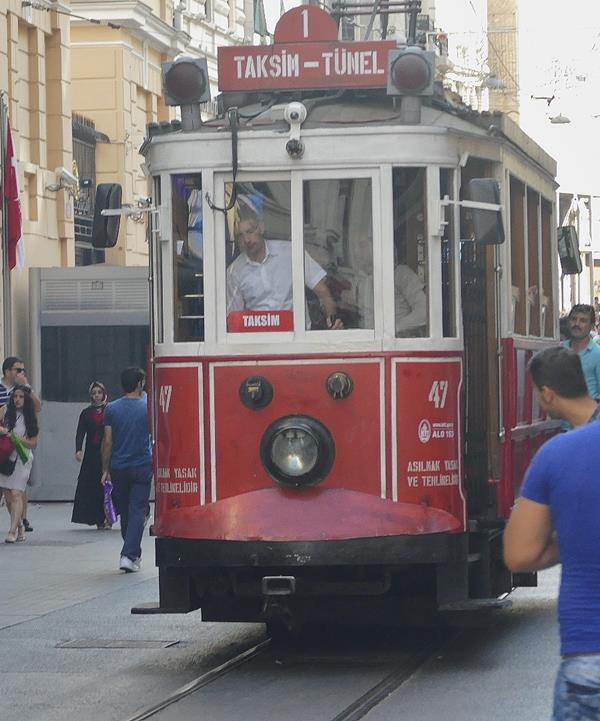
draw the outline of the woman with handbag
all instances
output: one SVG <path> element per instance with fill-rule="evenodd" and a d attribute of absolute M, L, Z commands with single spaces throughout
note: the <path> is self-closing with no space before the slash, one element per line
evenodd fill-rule
<path fill-rule="evenodd" d="M 91 404 L 82 411 L 80 415 L 76 433 L 76 460 L 82 464 L 78 479 L 71 522 L 92 525 L 96 525 L 97 529 L 110 529 L 111 525 L 105 518 L 103 487 L 100 480 L 102 474 L 100 450 L 104 433 L 104 413 L 107 402 L 107 393 L 104 385 L 95 380 L 90 386 L 88 391 Z M 85 453 L 82 453 L 84 439 L 85 437 Z"/>
<path fill-rule="evenodd" d="M 23 526 L 24 495 L 33 462 L 33 455 L 31 451 L 37 447 L 39 428 L 34 404 L 28 389 L 21 385 L 15 385 L 8 404 L 0 409 L 0 436 L 6 436 L 13 433 L 22 446 L 29 450 L 25 463 L 16 448 L 9 457 L 0 467 L 0 486 L 4 493 L 10 515 L 10 530 L 4 542 L 11 543 L 25 540 L 25 530 Z"/>

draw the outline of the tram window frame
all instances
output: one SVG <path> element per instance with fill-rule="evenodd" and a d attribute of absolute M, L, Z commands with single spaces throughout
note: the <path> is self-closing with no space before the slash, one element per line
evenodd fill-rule
<path fill-rule="evenodd" d="M 202 251 L 200 255 L 191 241 L 191 232 L 204 233 L 203 224 L 204 206 L 203 197 L 203 174 L 199 171 L 192 172 L 174 172 L 170 174 L 170 197 L 172 288 L 172 327 L 174 343 L 200 343 L 205 341 L 204 255 L 204 240 L 201 240 Z M 194 225 L 190 225 L 190 212 L 189 201 L 194 191 L 199 202 L 194 205 L 200 218 L 200 231 Z M 187 292 L 180 292 L 182 283 L 189 280 L 190 271 L 194 280 Z M 183 198 L 177 186 L 183 184 L 186 189 L 190 188 L 190 196 Z M 184 234 L 181 218 L 186 218 Z"/>
<path fill-rule="evenodd" d="M 432 318 L 432 289 L 439 287 L 441 279 L 440 252 L 431 241 L 431 229 L 439 215 L 439 166 L 406 163 L 391 165 L 389 201 L 389 217 L 392 252 L 389 260 L 391 267 L 386 279 L 392 304 L 386 307 L 386 317 L 389 317 L 388 331 L 395 340 L 395 348 L 400 341 L 404 347 L 406 343 L 418 344 L 420 348 L 425 340 L 429 340 L 441 336 L 441 324 Z M 402 258 L 397 256 L 399 249 L 399 236 L 396 229 L 394 186 L 394 173 L 401 171 L 422 171 L 422 206 L 424 217 L 421 222 L 416 216 L 416 221 L 424 223 L 421 233 L 425 255 L 419 260 L 419 248 L 416 249 L 417 264 L 423 268 L 426 275 L 424 279 L 419 276 L 418 269 L 413 268 L 410 263 L 402 263 Z M 426 300 L 425 332 L 403 335 L 396 331 L 397 299 L 395 271 L 401 265 L 406 265 L 423 283 Z M 440 295 L 436 300 L 440 303 Z"/>
<path fill-rule="evenodd" d="M 303 182 L 308 180 L 369 179 L 371 183 L 371 203 L 373 232 L 374 264 L 382 263 L 378 239 L 381 235 L 380 212 L 380 167 L 326 170 L 253 173 L 239 173 L 237 183 L 250 183 L 288 181 L 290 187 L 294 331 L 240 333 L 227 331 L 227 309 L 226 290 L 217 283 L 217 343 L 232 347 L 243 346 L 255 348 L 257 344 L 276 347 L 293 342 L 296 348 L 305 343 L 307 348 L 324 342 L 328 344 L 373 343 L 382 336 L 383 328 L 382 311 L 377 299 L 382 299 L 381 274 L 375 274 L 374 290 L 375 298 L 375 329 L 309 330 L 305 329 L 306 317 L 305 310 L 303 220 Z M 215 271 L 217 279 L 225 277 L 227 267 L 224 238 L 226 221 L 225 214 L 219 213 L 215 220 Z M 215 173 L 213 177 L 216 205 L 226 204 L 226 186 L 232 182 L 231 174 Z"/>
<path fill-rule="evenodd" d="M 344 329 L 351 332 L 354 338 L 356 332 L 368 333 L 370 338 L 375 337 L 377 297 L 375 279 L 378 274 L 375 270 L 374 229 L 375 220 L 374 205 L 373 178 L 355 171 L 342 174 L 329 172 L 317 174 L 304 172 L 302 180 L 302 234 L 305 252 L 315 259 L 326 270 L 332 264 L 338 273 L 338 280 L 342 282 L 345 280 L 349 283 L 348 294 L 342 289 L 339 300 L 340 312 L 338 316 L 344 324 Z M 346 299 L 344 295 L 351 295 L 359 289 L 358 275 L 360 260 L 357 256 L 359 251 L 356 241 L 351 243 L 348 213 L 356 214 L 353 197 L 344 206 L 344 217 L 341 221 L 339 231 L 342 255 L 338 255 L 336 259 L 331 258 L 331 263 L 324 264 L 322 258 L 314 258 L 314 251 L 307 247 L 306 234 L 306 224 L 314 217 L 306 218 L 311 211 L 310 204 L 311 200 L 307 193 L 307 183 L 352 183 L 361 181 L 368 184 L 370 213 L 370 227 L 366 233 L 371 253 L 371 306 L 368 310 L 372 316 L 370 324 L 365 327 L 349 325 Z M 309 328 L 305 317 L 305 330 L 310 332 L 311 337 L 319 332 L 330 333 L 329 329 Z M 346 266 L 339 263 L 340 258 L 346 261 Z M 357 318 L 362 309 L 357 308 Z M 329 271 L 326 278 L 331 278 Z M 325 232 L 338 230 L 334 228 Z M 315 231 L 320 229 L 315 226 Z"/>
<path fill-rule="evenodd" d="M 528 274 L 528 257 L 526 251 L 526 227 L 527 217 L 525 204 L 527 191 L 527 185 L 514 174 L 509 173 L 510 224 L 511 280 L 511 294 L 512 306 L 511 310 L 512 326 L 512 331 L 515 335 L 527 336 L 527 306 L 526 285 Z"/>
<path fill-rule="evenodd" d="M 553 239 L 553 230 L 556 224 L 554 220 L 554 204 L 551 200 L 541 195 L 540 211 L 541 219 L 541 281 L 542 321 L 541 336 L 547 338 L 555 338 L 555 298 L 557 293 L 555 279 L 557 271 L 556 266 L 557 251 Z"/>
<path fill-rule="evenodd" d="M 162 203 L 162 192 L 161 177 L 158 175 L 153 177 L 153 198 L 154 206 L 157 210 L 149 215 L 148 222 L 149 231 L 148 242 L 152 250 L 153 268 L 153 293 L 154 317 L 149 320 L 154 324 L 154 339 L 156 344 L 164 343 L 164 334 L 165 326 L 164 322 L 165 312 L 163 301 L 164 295 L 164 261 L 161 244 L 157 242 L 160 232 L 160 210 Z"/>
<path fill-rule="evenodd" d="M 440 237 L 441 245 L 440 254 L 441 272 L 442 336 L 446 338 L 458 338 L 460 325 L 458 321 L 460 311 L 459 300 L 460 278 L 458 274 L 458 267 L 460 228 L 460 213 L 458 207 L 451 204 L 441 208 L 441 219 L 444 223 L 443 230 Z M 458 171 L 453 167 L 439 167 L 439 177 L 440 189 L 439 196 L 442 201 L 447 194 L 450 200 L 456 200 L 459 196 Z M 444 276 L 444 251 L 449 252 L 449 260 L 447 266 L 447 282 Z M 442 178 L 445 172 L 450 177 L 445 184 Z M 446 281 L 449 293 L 445 293 Z"/>

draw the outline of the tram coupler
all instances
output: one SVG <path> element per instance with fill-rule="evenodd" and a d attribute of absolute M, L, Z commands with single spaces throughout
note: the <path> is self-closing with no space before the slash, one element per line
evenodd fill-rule
<path fill-rule="evenodd" d="M 263 596 L 287 596 L 294 595 L 296 591 L 296 578 L 293 576 L 266 576 L 262 578 L 261 589 Z"/>

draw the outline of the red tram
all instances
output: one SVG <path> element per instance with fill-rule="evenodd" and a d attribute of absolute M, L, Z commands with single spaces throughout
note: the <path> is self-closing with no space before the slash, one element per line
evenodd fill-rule
<path fill-rule="evenodd" d="M 531 455 L 554 427 L 539 411 L 525 368 L 532 352 L 557 339 L 556 163 L 505 115 L 474 112 L 448 98 L 435 81 L 435 57 L 417 47 L 399 47 L 392 41 L 340 42 L 333 17 L 315 6 L 300 6 L 281 17 L 271 46 L 219 48 L 219 117 L 202 122 L 198 104 L 209 99 L 206 65 L 186 58 L 163 67 L 167 103 L 181 106 L 181 120 L 151 126 L 141 152 L 154 184 L 155 211 L 150 234 L 153 313 L 152 370 L 156 500 L 155 537 L 162 612 L 201 610 L 204 620 L 240 621 L 338 617 L 346 611 L 364 615 L 401 614 L 416 603 L 442 609 L 466 609 L 493 601 L 517 585 L 535 583 L 534 575 L 511 576 L 501 561 L 502 530 Z"/>

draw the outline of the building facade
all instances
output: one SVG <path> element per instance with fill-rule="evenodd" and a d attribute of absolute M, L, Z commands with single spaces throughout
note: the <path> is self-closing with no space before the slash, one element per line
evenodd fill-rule
<path fill-rule="evenodd" d="M 16 353 L 27 357 L 30 349 L 28 267 L 70 267 L 102 262 L 112 265 L 130 266 L 147 264 L 145 222 L 122 221 L 118 244 L 105 252 L 92 250 L 90 241 L 95 184 L 115 181 L 123 186 L 123 203 L 134 203 L 150 193 L 138 153 L 147 123 L 170 119 L 174 111 L 161 102 L 161 63 L 183 54 L 207 57 L 215 94 L 217 46 L 242 42 L 248 32 L 248 0 L 125 0 L 62 1 L 40 0 L 33 6 L 23 7 L 21 0 L 0 0 L 0 90 L 12 126 L 20 182 L 26 269 L 10 273 L 12 330 L 1 321 L 0 344 L 1 355 Z M 81 186 L 65 184 L 55 171 L 62 168 L 78 177 Z"/>

